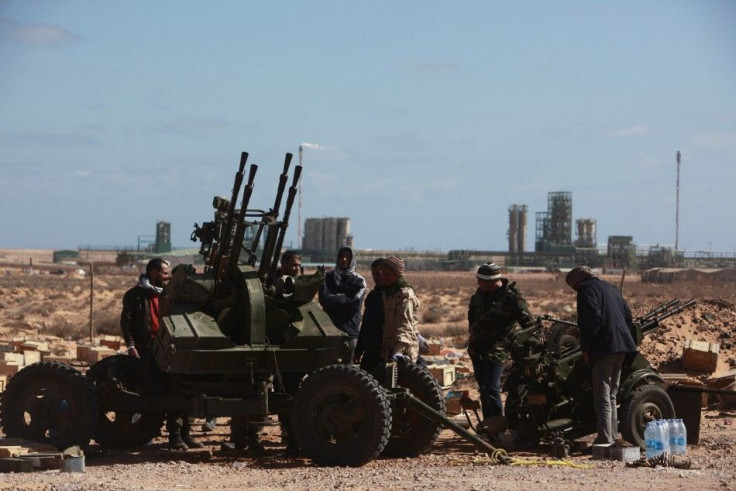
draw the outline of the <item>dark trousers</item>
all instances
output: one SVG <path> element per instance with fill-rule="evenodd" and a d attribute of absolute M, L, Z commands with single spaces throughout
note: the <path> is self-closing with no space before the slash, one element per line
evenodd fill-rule
<path fill-rule="evenodd" d="M 503 370 L 503 366 L 481 358 L 476 355 L 471 358 L 473 365 L 474 373 L 479 386 L 482 411 L 484 419 L 495 416 L 503 415 L 501 395 L 501 377 Z"/>
<path fill-rule="evenodd" d="M 184 414 L 170 413 L 166 413 L 166 429 L 169 435 L 169 439 L 178 437 L 179 436 L 188 436 L 190 432 L 191 425 L 190 425 L 188 416 Z M 150 346 L 148 347 L 143 347 L 138 349 L 138 353 L 142 360 L 144 360 L 151 373 L 160 373 L 156 363 Z"/>
<path fill-rule="evenodd" d="M 357 343 L 357 337 L 355 338 L 351 338 L 347 340 L 348 345 L 346 355 L 346 359 L 342 362 L 345 364 L 353 364 L 354 355 Z"/>

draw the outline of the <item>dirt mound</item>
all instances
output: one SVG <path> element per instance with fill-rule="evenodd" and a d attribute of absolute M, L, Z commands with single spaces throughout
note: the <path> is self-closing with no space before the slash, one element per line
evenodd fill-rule
<path fill-rule="evenodd" d="M 664 320 L 659 328 L 644 338 L 640 350 L 655 368 L 664 373 L 683 372 L 681 359 L 685 343 L 688 339 L 718 343 L 720 347 L 717 372 L 725 371 L 736 365 L 736 343 L 734 337 L 734 329 L 736 325 L 736 307 L 730 301 L 720 298 L 703 298 L 697 300 L 697 305 L 669 319 Z M 633 314 L 643 314 L 647 309 L 642 310 Z"/>

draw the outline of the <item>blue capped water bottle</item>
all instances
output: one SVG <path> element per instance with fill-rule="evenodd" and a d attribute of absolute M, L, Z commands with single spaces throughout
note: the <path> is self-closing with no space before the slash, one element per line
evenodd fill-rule
<path fill-rule="evenodd" d="M 658 432 L 656 426 L 655 421 L 649 421 L 646 426 L 644 431 L 645 449 L 645 454 L 647 459 L 654 458 L 657 454 L 657 443 L 656 441 Z"/>
<path fill-rule="evenodd" d="M 674 437 L 671 437 L 671 441 L 674 442 L 671 450 L 672 454 L 679 455 L 686 455 L 687 451 L 687 432 L 686 428 L 682 419 L 676 419 L 673 424 L 674 430 Z"/>
<path fill-rule="evenodd" d="M 659 420 L 659 424 L 661 433 L 661 443 L 662 447 L 660 453 L 670 454 L 669 424 L 666 420 Z"/>

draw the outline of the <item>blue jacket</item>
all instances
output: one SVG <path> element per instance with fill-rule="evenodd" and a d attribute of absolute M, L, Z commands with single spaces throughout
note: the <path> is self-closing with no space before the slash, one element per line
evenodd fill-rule
<path fill-rule="evenodd" d="M 361 309 L 366 290 L 366 282 L 364 278 L 355 272 L 355 259 L 352 248 L 343 246 L 338 253 L 338 257 L 343 250 L 351 250 L 351 265 L 346 269 L 341 269 L 338 264 L 335 269 L 327 273 L 325 280 L 319 292 L 319 302 L 323 309 L 329 316 L 335 326 L 352 338 L 358 338 L 361 319 Z"/>
<path fill-rule="evenodd" d="M 577 303 L 578 325 L 580 329 L 581 349 L 588 352 L 593 362 L 606 355 L 618 353 L 632 353 L 637 351 L 636 345 L 631 334 L 632 320 L 632 314 L 618 289 L 614 286 L 597 278 L 591 278 L 580 284 L 577 293 Z"/>

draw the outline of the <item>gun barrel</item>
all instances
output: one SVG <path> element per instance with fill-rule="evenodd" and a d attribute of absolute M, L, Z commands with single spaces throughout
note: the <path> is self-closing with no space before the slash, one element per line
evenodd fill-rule
<path fill-rule="evenodd" d="M 288 227 L 288 222 L 291 210 L 297 190 L 297 186 L 299 181 L 302 169 L 302 166 L 297 165 L 294 172 L 292 184 L 288 192 L 287 200 L 283 218 L 278 228 L 278 237 L 274 249 L 273 256 L 266 282 L 266 286 L 272 286 L 276 280 L 275 276 L 277 271 L 278 258 L 283 244 L 286 230 Z"/>
<path fill-rule="evenodd" d="M 247 209 L 254 187 L 253 183 L 258 167 L 257 165 L 252 164 L 249 171 L 248 182 L 244 189 L 238 221 L 233 239 L 228 250 L 227 272 L 237 267 L 245 231 L 245 218 Z"/>
<path fill-rule="evenodd" d="M 235 176 L 230 202 L 228 208 L 226 222 L 222 226 L 218 243 L 218 247 L 215 256 L 209 266 L 219 268 L 223 255 L 229 251 L 236 203 L 240 190 L 244 176 L 245 167 L 249 154 L 246 152 L 242 152 L 239 164 L 239 169 Z M 243 218 L 241 215 L 240 219 L 242 222 Z"/>
<path fill-rule="evenodd" d="M 658 327 L 660 322 L 663 320 L 680 313 L 696 304 L 695 298 L 688 301 L 680 305 L 674 305 L 666 310 L 651 318 L 640 327 L 643 334 L 650 332 Z"/>
<path fill-rule="evenodd" d="M 679 304 L 680 302 L 679 298 L 675 298 L 655 308 L 643 315 L 637 319 L 641 324 L 649 320 L 666 311 L 670 308 L 675 306 Z"/>
<path fill-rule="evenodd" d="M 271 269 L 272 258 L 277 235 L 277 231 L 273 225 L 277 220 L 281 203 L 288 179 L 288 172 L 293 154 L 287 153 L 284 160 L 283 171 L 279 178 L 279 183 L 276 196 L 273 207 L 270 214 L 263 219 L 256 234 L 256 239 L 259 240 L 264 228 L 267 227 L 266 236 L 261 256 L 261 260 L 258 271 L 258 276 L 262 278 L 268 274 Z"/>

